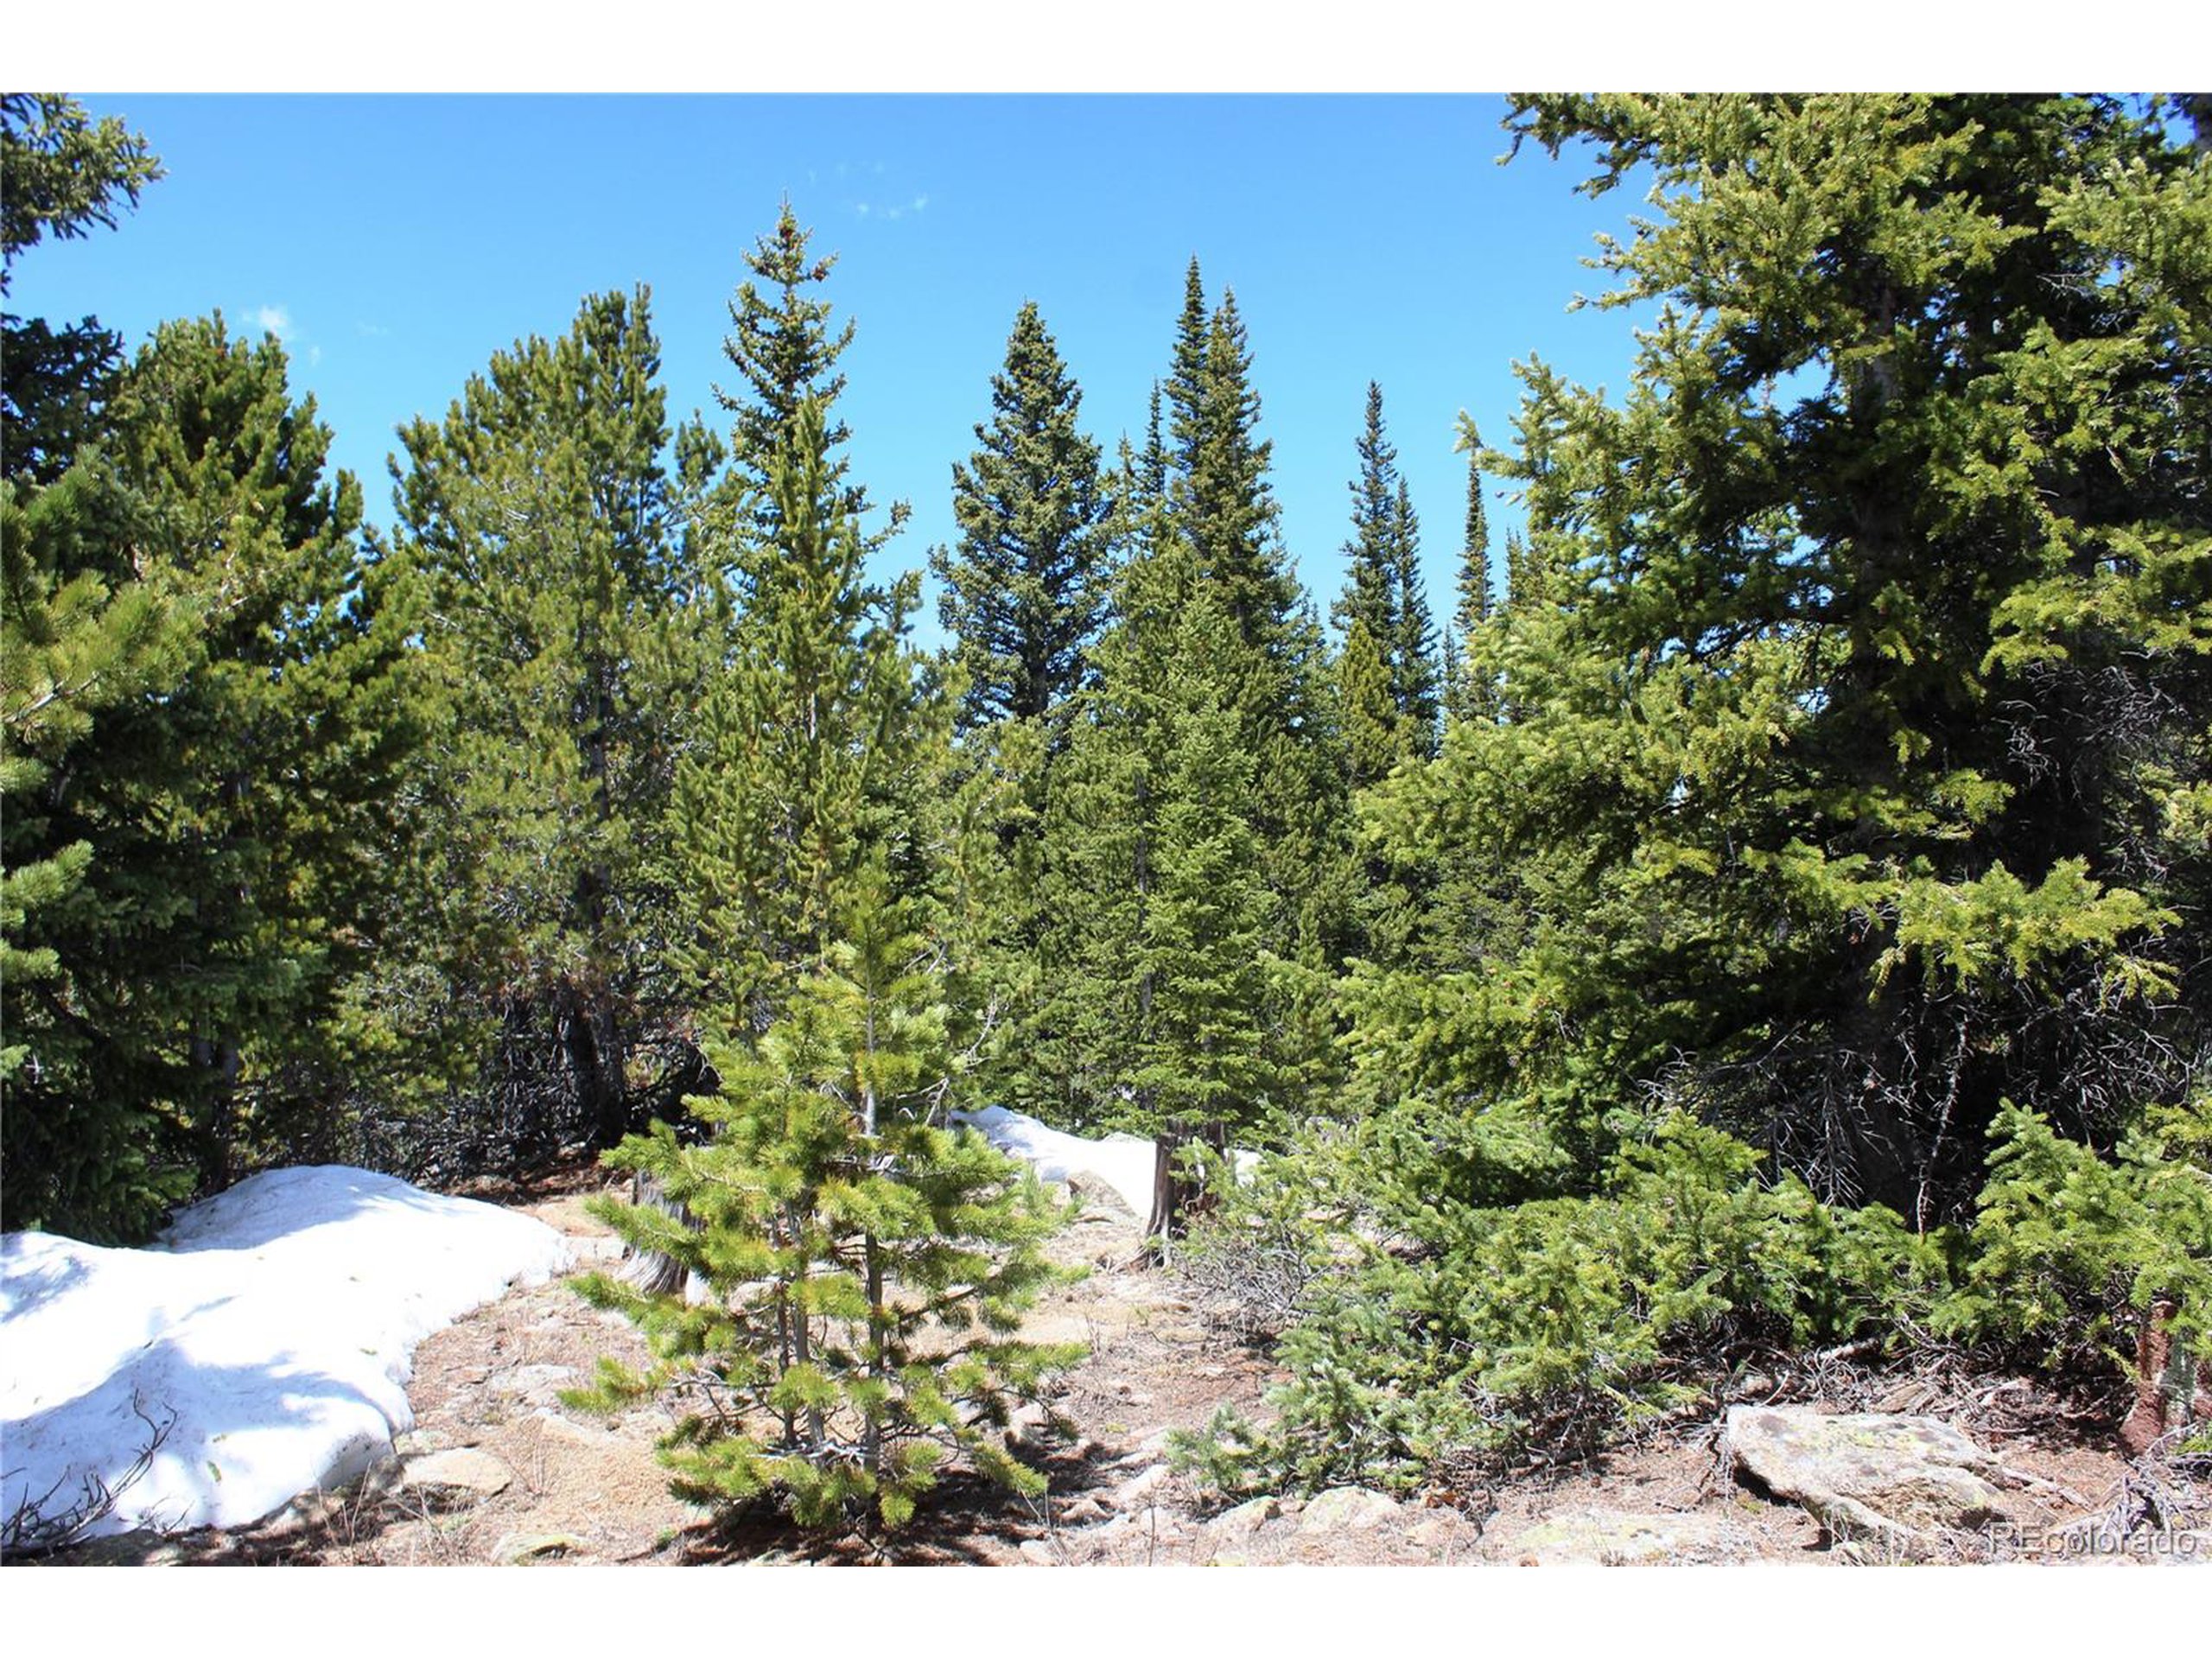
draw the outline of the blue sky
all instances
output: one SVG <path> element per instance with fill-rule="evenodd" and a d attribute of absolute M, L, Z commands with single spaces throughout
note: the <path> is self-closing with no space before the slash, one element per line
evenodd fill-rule
<path fill-rule="evenodd" d="M 1354 446 L 1370 378 L 1382 385 L 1389 428 L 1421 518 L 1432 605 L 1446 613 L 1460 540 L 1465 472 L 1452 441 L 1461 408 L 1502 443 L 1519 396 L 1511 365 L 1535 352 L 1583 382 L 1625 385 L 1632 342 L 1621 315 L 1566 308 L 1604 280 L 1579 262 L 1642 205 L 1629 190 L 1593 203 L 1573 191 L 1586 167 L 1530 149 L 1503 168 L 1503 100 L 1486 97 L 86 97 L 145 134 L 168 168 L 118 231 L 36 248 L 16 265 L 11 309 L 64 319 L 93 313 L 136 344 L 161 320 L 221 309 L 234 325 L 278 331 L 379 523 L 390 515 L 385 461 L 400 421 L 442 411 L 470 373 L 519 336 L 563 331 L 587 292 L 649 283 L 673 412 L 710 406 L 741 251 L 770 227 L 785 194 L 838 264 L 825 294 L 859 328 L 844 363 L 853 469 L 878 502 L 907 499 L 913 520 L 881 556 L 885 569 L 920 567 L 931 543 L 951 539 L 950 466 L 970 453 L 1016 308 L 1036 299 L 1084 392 L 1084 424 L 1106 448 L 1141 432 L 1149 385 L 1165 372 L 1187 261 L 1198 257 L 1211 299 L 1233 287 L 1248 326 L 1286 544 L 1323 609 L 1341 586 Z"/>

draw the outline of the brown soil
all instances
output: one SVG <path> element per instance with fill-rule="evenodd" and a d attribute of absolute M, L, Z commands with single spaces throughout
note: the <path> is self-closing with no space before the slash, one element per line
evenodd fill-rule
<path fill-rule="evenodd" d="M 814 1540 L 772 1518 L 721 1522 L 670 1495 L 653 1447 L 674 1420 L 664 1408 L 639 1409 L 610 1425 L 563 1407 L 556 1391 L 584 1382 L 602 1354 L 642 1363 L 643 1344 L 626 1320 L 589 1308 L 565 1280 L 509 1294 L 430 1338 L 417 1350 L 410 1394 L 417 1425 L 397 1446 L 404 1457 L 454 1447 L 487 1452 L 513 1475 L 503 1491 L 461 1502 L 405 1485 L 397 1460 L 348 1491 L 306 1495 L 277 1516 L 248 1529 L 101 1541 L 72 1554 L 76 1560 L 191 1563 L 420 1564 L 522 1561 L 651 1565 L 789 1563 L 811 1560 L 992 1564 L 1452 1563 L 1653 1559 L 1648 1553 L 1560 1554 L 1555 1522 L 1594 1510 L 1648 1516 L 1669 1539 L 1657 1560 L 1848 1561 L 1801 1510 L 1755 1497 L 1730 1482 L 1718 1459 L 1716 1424 L 1682 1425 L 1603 1459 L 1395 1503 L 1357 1493 L 1251 1503 L 1222 1515 L 1166 1462 L 1169 1432 L 1204 1425 L 1224 1403 L 1263 1418 L 1266 1388 L 1282 1378 L 1261 1348 L 1239 1341 L 1173 1273 L 1136 1266 L 1139 1224 L 1111 1196 L 1085 1190 L 1085 1211 L 1056 1243 L 1060 1259 L 1090 1270 L 1036 1310 L 1030 1334 L 1090 1346 L 1054 1405 L 1079 1431 L 1076 1440 L 1026 1446 L 1051 1482 L 1047 1497 L 1030 1503 L 957 1474 L 941 1484 L 921 1517 L 889 1543 Z M 1882 1403 L 1951 1416 L 2025 1478 L 2014 1498 L 2021 1522 L 2062 1522 L 2098 1513 L 2115 1502 L 2129 1469 L 2104 1423 L 2081 1424 L 2025 1382 L 2002 1381 L 1974 1395 Z M 532 1213 L 574 1238 L 581 1270 L 613 1255 L 616 1243 L 582 1206 L 605 1179 L 588 1164 L 572 1163 L 525 1185 L 471 1193 Z M 1863 1408 L 1883 1380 L 1857 1373 L 1839 1408 Z M 1955 1559 L 1985 1559 L 1987 1547 L 1961 1539 Z"/>

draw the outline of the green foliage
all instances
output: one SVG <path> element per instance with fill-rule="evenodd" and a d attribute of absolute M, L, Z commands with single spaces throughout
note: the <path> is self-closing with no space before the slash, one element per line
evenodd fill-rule
<path fill-rule="evenodd" d="M 115 385 L 100 416 L 108 434 L 46 488 L 25 477 L 7 485 L 8 667 L 6 671 L 7 1200 L 11 1219 L 112 1238 L 150 1231 L 168 1203 L 315 1138 L 334 1114 L 327 1076 L 345 1065 L 342 984 L 364 958 L 387 893 L 382 855 L 399 834 L 391 805 L 397 771 L 416 739 L 405 639 L 415 616 L 411 594 L 357 543 L 359 493 L 350 476 L 324 477 L 330 434 L 289 392 L 282 347 L 232 341 L 219 319 L 164 326 Z"/>
<path fill-rule="evenodd" d="M 900 849 L 935 813 L 926 780 L 939 775 L 945 698 L 922 678 L 903 635 L 918 585 L 911 575 L 887 592 L 864 581 L 867 543 L 835 483 L 836 470 L 819 406 L 805 401 L 769 469 L 772 531 L 740 546 L 746 602 L 730 637 L 728 659 L 707 686 L 696 740 L 677 763 L 668 811 L 668 874 L 679 918 L 671 952 L 690 1003 L 709 1030 L 763 1029 L 791 982 L 810 972 L 832 932 L 839 896 L 857 872 L 880 855 L 894 873 L 927 880 L 916 855 Z"/>
<path fill-rule="evenodd" d="M 962 536 L 955 551 L 933 551 L 931 567 L 945 587 L 939 610 L 965 681 L 961 719 L 967 728 L 1000 719 L 1048 720 L 1063 729 L 1072 699 L 1091 677 L 1087 658 L 1103 622 L 1114 505 L 1101 474 L 1099 448 L 1075 426 L 1082 398 L 1033 302 L 1017 315 L 1003 368 L 992 380 L 993 420 L 975 429 L 981 448 L 953 469 L 954 512 Z"/>
<path fill-rule="evenodd" d="M 1082 1351 L 1020 1341 L 1020 1312 L 1061 1274 L 1042 1259 L 1040 1243 L 1064 1219 L 1035 1179 L 970 1130 L 940 1128 L 942 1107 L 957 1084 L 942 970 L 879 869 L 852 883 L 842 937 L 791 995 L 783 1017 L 753 1046 L 715 1052 L 720 1092 L 686 1103 L 713 1139 L 687 1145 L 665 1126 L 625 1141 L 607 1162 L 651 1175 L 695 1224 L 603 1200 L 596 1211 L 634 1246 L 663 1251 L 708 1287 L 707 1300 L 648 1296 L 604 1275 L 580 1282 L 586 1296 L 639 1322 L 657 1360 L 645 1375 L 603 1365 L 598 1387 L 574 1402 L 609 1410 L 669 1387 L 694 1407 L 661 1445 L 678 1495 L 719 1506 L 780 1494 L 803 1526 L 836 1529 L 864 1519 L 893 1529 L 908 1521 L 951 1455 L 1032 1497 L 1045 1483 L 1006 1451 L 1002 1436 L 1012 1405 L 1033 1401 Z"/>
<path fill-rule="evenodd" d="M 1727 1135 L 1676 1114 L 1657 1119 L 1624 1145 L 1597 1194 L 1482 1206 L 1437 1196 L 1442 1185 L 1401 1165 L 1380 1185 L 1370 1158 L 1333 1158 L 1317 1190 L 1310 1156 L 1278 1174 L 1263 1164 L 1261 1183 L 1291 1180 L 1313 1231 L 1306 1250 L 1316 1268 L 1278 1356 L 1294 1377 L 1272 1397 L 1278 1420 L 1266 1434 L 1225 1421 L 1209 1444 L 1187 1440 L 1182 1453 L 1211 1480 L 1312 1488 L 1348 1479 L 1410 1484 L 1461 1459 L 1503 1456 L 1539 1444 L 1554 1450 L 1592 1446 L 1621 1428 L 1703 1398 L 1699 1363 L 1711 1370 L 1758 1344 L 1802 1345 L 1882 1332 L 1925 1310 L 1946 1268 L 1938 1244 L 1915 1238 L 1892 1211 L 1824 1207 L 1795 1177 L 1762 1181 L 1759 1154 Z M 1281 1199 L 1235 1198 L 1236 1206 L 1281 1208 Z"/>
<path fill-rule="evenodd" d="M 422 647 L 441 693 L 431 710 L 436 734 L 411 783 L 436 812 L 435 834 L 415 868 L 411 936 L 387 960 L 386 999 L 424 1034 L 459 1047 L 481 1090 L 533 1089 L 545 1072 L 597 1142 L 611 1146 L 631 1121 L 633 1054 L 675 1018 L 664 967 L 671 900 L 658 869 L 676 759 L 689 741 L 698 695 L 728 630 L 728 608 L 686 532 L 698 504 L 664 464 L 670 437 L 647 293 L 591 296 L 559 340 L 530 338 L 496 355 L 436 423 L 419 418 L 400 431 L 406 466 L 395 465 L 396 548 L 430 595 Z M 425 960 L 440 965 L 443 996 L 408 970 Z"/>
<path fill-rule="evenodd" d="M 56 95 L 0 94 L 0 261 L 10 269 L 21 254 L 48 236 L 67 239 L 83 237 L 91 225 L 115 228 L 121 198 L 135 207 L 143 186 L 162 176 L 162 166 L 142 136 L 131 132 L 119 118 L 109 117 L 94 123 L 75 100 Z M 0 273 L 0 294 L 6 293 L 7 276 Z"/>
<path fill-rule="evenodd" d="M 1660 1089 L 1776 1153 L 1827 1198 L 1887 1202 L 1923 1230 L 1961 1216 L 1977 1183 L 1976 1147 L 2006 1097 L 2101 1141 L 2142 1102 L 2179 1097 L 2203 1007 L 2180 919 L 2206 891 L 2200 804 L 2212 703 L 2202 635 L 2212 529 L 2204 505 L 2202 237 L 2206 168 L 2143 111 L 2111 99 L 1726 97 L 1522 99 L 1512 128 L 1552 150 L 1594 145 L 1593 194 L 1649 176 L 1657 211 L 1599 257 L 1618 284 L 1599 304 L 1650 303 L 1628 397 L 1611 404 L 1531 361 L 1516 454 L 1477 455 L 1522 485 L 1530 539 L 1509 551 L 1504 613 L 1463 626 L 1469 683 L 1495 692 L 1485 718 L 1456 721 L 1435 766 L 1402 774 L 1366 806 L 1370 850 L 1436 895 L 1414 962 L 1363 969 L 1347 991 L 1364 1092 L 1533 1110 L 1588 1171 L 1599 1166 L 1618 1103 Z"/>
<path fill-rule="evenodd" d="M 2125 1139 L 2110 1160 L 2057 1134 L 2040 1115 L 2008 1105 L 1992 1127 L 1989 1171 L 1969 1239 L 1970 1256 L 1958 1291 L 1938 1312 L 1937 1328 L 1963 1334 L 2034 1343 L 2055 1362 L 2101 1351 L 2123 1366 L 2131 1361 L 2134 1332 L 2158 1300 L 2174 1305 L 2171 1326 L 2179 1341 L 2200 1347 L 2212 1333 L 2212 1103 L 2200 1097 L 2187 1106 L 2159 1110 Z"/>

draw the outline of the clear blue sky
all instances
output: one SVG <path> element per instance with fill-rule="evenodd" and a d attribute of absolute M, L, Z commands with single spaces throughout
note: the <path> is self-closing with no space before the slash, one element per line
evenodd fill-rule
<path fill-rule="evenodd" d="M 931 544 L 951 539 L 950 466 L 969 454 L 1019 304 L 1036 299 L 1084 392 L 1083 423 L 1110 454 L 1122 433 L 1141 438 L 1149 385 L 1166 370 L 1188 259 L 1199 258 L 1210 299 L 1233 287 L 1248 326 L 1286 544 L 1323 609 L 1341 587 L 1353 450 L 1370 378 L 1383 386 L 1388 425 L 1421 518 L 1431 605 L 1447 615 L 1464 515 L 1465 461 L 1452 451 L 1457 412 L 1471 410 L 1490 442 L 1506 442 L 1520 391 L 1511 365 L 1535 352 L 1584 382 L 1624 386 L 1632 345 L 1622 315 L 1566 308 L 1604 280 L 1579 262 L 1643 204 L 1628 190 L 1593 203 L 1573 192 L 1587 164 L 1529 149 L 1503 168 L 1503 100 L 1476 97 L 85 97 L 145 134 L 168 168 L 118 231 L 36 248 L 17 264 L 10 307 L 22 315 L 99 316 L 135 346 L 159 321 L 221 309 L 235 326 L 277 327 L 378 523 L 390 516 L 385 466 L 395 426 L 416 412 L 441 414 L 470 374 L 520 335 L 562 332 L 587 292 L 649 283 L 673 415 L 710 406 L 741 252 L 771 226 L 784 194 L 838 263 L 825 295 L 859 329 L 844 363 L 853 469 L 876 501 L 910 500 L 912 523 L 881 556 L 887 569 L 919 568 Z M 1516 514 L 1493 502 L 1494 534 Z"/>

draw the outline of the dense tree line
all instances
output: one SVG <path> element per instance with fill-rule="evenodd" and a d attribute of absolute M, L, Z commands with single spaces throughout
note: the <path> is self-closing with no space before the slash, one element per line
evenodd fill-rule
<path fill-rule="evenodd" d="M 2190 1340 L 2212 1320 L 2202 933 L 2212 824 L 2212 176 L 2184 102 L 2058 98 L 1525 99 L 1515 140 L 1595 156 L 1594 191 L 1654 179 L 1662 210 L 1606 255 L 1615 304 L 1656 302 L 1626 400 L 1610 404 L 1531 359 L 1511 448 L 1461 429 L 1468 471 L 1459 576 L 1440 634 L 1379 385 L 1347 416 L 1348 578 L 1325 628 L 1280 533 L 1252 340 L 1192 259 L 1142 431 L 1109 461 L 1039 304 L 1022 306 L 950 486 L 957 540 L 931 553 L 948 647 L 913 647 L 918 578 L 868 578 L 904 518 L 848 475 L 831 270 L 787 203 L 732 298 L 722 425 L 670 422 L 646 291 L 589 296 L 562 338 L 519 340 L 397 441 L 390 528 L 374 531 L 276 342 L 234 340 L 220 318 L 167 325 L 131 359 L 98 324 L 6 319 L 3 1198 L 9 1222 L 128 1238 L 259 1162 L 340 1155 L 444 1179 L 587 1143 L 689 1209 L 620 1211 L 624 1233 L 723 1294 L 703 1303 L 607 1279 L 590 1292 L 653 1333 L 660 1369 L 601 1378 L 603 1405 L 679 1377 L 759 1414 L 693 1420 L 670 1453 L 687 1492 L 723 1501 L 780 1488 L 808 1518 L 905 1516 L 946 1454 L 1027 1483 L 985 1431 L 1065 1358 L 1011 1339 L 1051 1207 L 950 1117 L 988 1101 L 1157 1141 L 1156 1239 L 1268 1240 L 1314 1269 L 1282 1345 L 1294 1376 L 1271 1435 L 1229 1422 L 1196 1455 L 1224 1485 L 1430 1466 L 1466 1446 L 1573 1434 L 1669 1401 L 1669 1355 L 1913 1326 L 2082 1347 L 2160 1298 Z M 160 169 L 141 139 L 59 99 L 5 100 L 6 256 L 115 220 Z M 1494 547 L 1486 480 L 1512 487 L 1527 518 Z M 1219 1174 L 1232 1144 L 1278 1154 L 1243 1189 Z M 2092 1192 L 2091 1218 L 2053 1229 L 2045 1207 Z"/>

